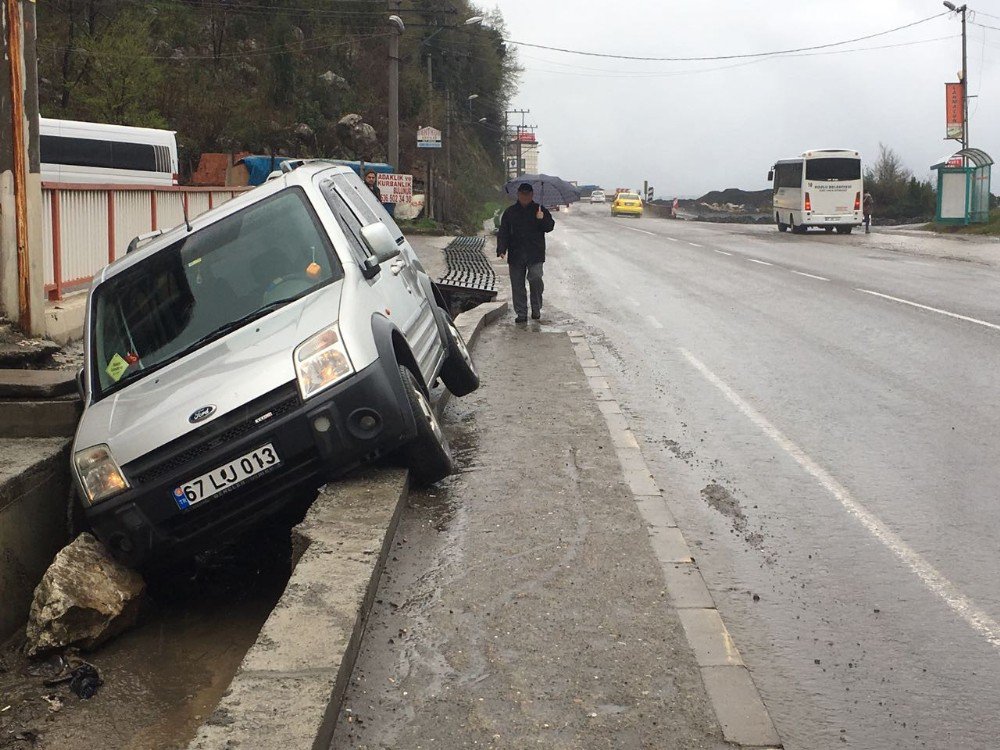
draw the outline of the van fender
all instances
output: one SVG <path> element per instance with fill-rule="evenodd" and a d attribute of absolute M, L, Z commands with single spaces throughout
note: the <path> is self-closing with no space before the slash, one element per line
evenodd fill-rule
<path fill-rule="evenodd" d="M 415 359 L 402 334 L 394 324 L 383 315 L 376 314 L 372 315 L 372 333 L 378 355 L 377 363 L 382 370 L 391 388 L 396 407 L 407 427 L 407 432 L 412 435 L 416 435 L 416 424 L 404 386 L 398 370 L 399 365 L 405 365 L 412 371 L 426 394 L 428 389 L 424 383 Z"/>
<path fill-rule="evenodd" d="M 433 307 L 438 308 L 433 310 L 434 314 L 435 322 L 437 326 L 442 347 L 447 348 L 448 344 L 448 332 L 444 321 L 440 312 L 449 310 L 443 295 L 436 285 L 427 274 L 421 274 L 418 276 L 421 289 L 425 296 L 431 303 Z"/>

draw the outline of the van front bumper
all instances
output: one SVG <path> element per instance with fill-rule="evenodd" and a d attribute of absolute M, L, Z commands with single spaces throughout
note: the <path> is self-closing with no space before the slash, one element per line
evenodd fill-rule
<path fill-rule="evenodd" d="M 132 487 L 121 494 L 85 509 L 85 514 L 96 535 L 121 561 L 134 566 L 162 563 L 197 552 L 232 537 L 358 465 L 394 451 L 416 434 L 408 404 L 399 403 L 398 372 L 387 370 L 379 361 L 303 403 L 293 382 L 161 448 L 121 467 Z M 212 471 L 266 444 L 272 445 L 281 463 L 188 508 L 180 508 L 173 491 L 193 479 Z"/>

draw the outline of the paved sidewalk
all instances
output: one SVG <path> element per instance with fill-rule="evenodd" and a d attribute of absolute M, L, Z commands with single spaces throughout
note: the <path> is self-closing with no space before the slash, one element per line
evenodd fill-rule
<path fill-rule="evenodd" d="M 451 402 L 445 415 L 460 469 L 452 478 L 427 492 L 412 495 L 392 546 L 335 736 L 335 748 L 725 748 L 721 732 L 676 611 L 670 607 L 662 573 L 612 443 L 611 435 L 567 335 L 538 326 L 513 327 L 508 319 L 485 331 L 475 356 L 484 382 L 477 393 Z"/>

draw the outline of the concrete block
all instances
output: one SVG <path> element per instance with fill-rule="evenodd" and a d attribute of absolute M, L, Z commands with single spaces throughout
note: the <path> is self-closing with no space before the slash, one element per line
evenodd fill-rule
<path fill-rule="evenodd" d="M 648 530 L 654 553 L 661 563 L 691 563 L 693 559 L 689 548 L 680 530 L 675 527 L 652 527 Z"/>
<path fill-rule="evenodd" d="M 56 554 L 68 540 L 67 509 L 70 495 L 69 440 L 61 439 L 0 440 L 0 576 L 0 641 L 4 640 L 26 622 L 33 591 Z"/>
<path fill-rule="evenodd" d="M 677 609 L 712 609 L 716 606 L 698 567 L 689 563 L 664 563 L 662 567 L 669 597 L 671 606 Z"/>
<path fill-rule="evenodd" d="M 599 410 L 604 414 L 622 414 L 621 409 L 617 401 L 602 401 L 597 403 Z"/>
<path fill-rule="evenodd" d="M 37 438 L 70 437 L 75 434 L 83 404 L 77 399 L 49 401 L 0 401 L 0 438 Z"/>
<path fill-rule="evenodd" d="M 744 747 L 776 748 L 781 746 L 781 740 L 747 669 L 742 666 L 703 667 L 702 677 L 726 741 Z"/>
<path fill-rule="evenodd" d="M 657 495 L 660 491 L 644 463 L 642 469 L 626 469 L 624 473 L 626 482 L 634 495 Z"/>
<path fill-rule="evenodd" d="M 9 399 L 50 399 L 76 393 L 76 385 L 74 372 L 67 370 L 7 369 L 0 369 L 0 398 Z"/>
<path fill-rule="evenodd" d="M 83 325 L 85 317 L 87 296 L 87 292 L 78 292 L 54 303 L 47 303 L 45 311 L 44 328 L 46 337 L 61 345 L 81 339 L 83 335 Z"/>
<path fill-rule="evenodd" d="M 641 515 L 646 524 L 653 527 L 659 527 L 664 528 L 673 527 L 677 527 L 676 521 L 667 506 L 664 497 L 660 495 L 653 495 L 649 496 L 637 496 L 635 499 Z"/>
<path fill-rule="evenodd" d="M 694 652 L 699 667 L 734 666 L 743 666 L 742 659 L 717 610 L 705 608 L 706 609 L 678 609 L 677 612 L 688 640 Z"/>

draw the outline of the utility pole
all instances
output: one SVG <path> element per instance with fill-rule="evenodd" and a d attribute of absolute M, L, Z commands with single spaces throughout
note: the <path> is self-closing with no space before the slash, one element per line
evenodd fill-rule
<path fill-rule="evenodd" d="M 511 171 L 508 163 L 510 136 L 508 120 L 508 115 L 513 114 L 520 114 L 522 118 L 522 127 L 524 123 L 524 116 L 531 111 L 524 109 L 517 110 L 505 110 L 504 117 L 504 131 L 503 135 L 504 143 L 503 151 L 504 167 L 507 178 L 511 178 Z M 520 174 L 520 146 L 518 141 L 517 152 L 518 161 L 514 171 L 514 178 Z"/>
<path fill-rule="evenodd" d="M 403 22 L 398 14 L 400 7 L 401 0 L 390 0 L 390 9 L 392 13 L 389 17 L 389 21 L 393 28 L 389 40 L 389 95 L 388 118 L 388 160 L 395 170 L 400 171 L 399 158 L 399 68 L 400 61 L 399 52 L 399 38 L 405 29 Z"/>
<path fill-rule="evenodd" d="M 0 13 L 3 23 L 2 42 L 3 52 L 0 59 L 0 126 L 0 306 L 27 334 L 42 334 L 44 326 L 44 285 L 41 230 L 42 208 L 38 130 L 39 126 L 36 53 L 35 4 L 24 0 L 0 0 Z"/>
<path fill-rule="evenodd" d="M 969 88 L 968 81 L 967 54 L 967 34 L 966 17 L 968 8 L 967 4 L 957 7 L 951 2 L 946 1 L 942 3 L 947 9 L 960 15 L 962 28 L 962 65 L 961 76 L 963 99 L 963 119 L 962 146 L 963 150 L 968 148 L 970 140 L 969 136 L 968 93 Z M 967 160 L 963 159 L 963 165 Z"/>
<path fill-rule="evenodd" d="M 443 208 L 444 208 L 442 219 L 449 220 L 451 215 L 451 181 L 452 177 L 451 170 L 451 137 L 452 105 L 450 88 L 446 88 L 446 118 L 445 139 L 446 179 Z"/>

